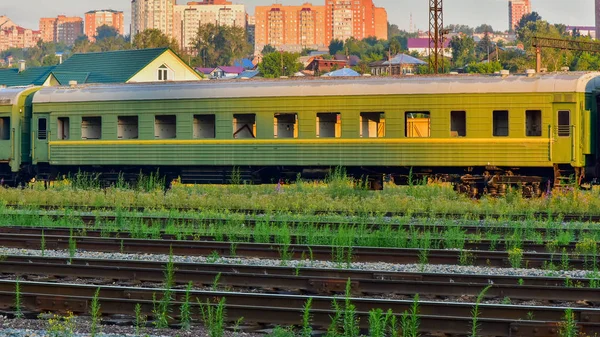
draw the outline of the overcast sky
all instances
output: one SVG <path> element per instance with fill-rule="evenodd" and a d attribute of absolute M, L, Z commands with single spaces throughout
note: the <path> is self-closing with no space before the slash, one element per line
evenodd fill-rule
<path fill-rule="evenodd" d="M 17 24 L 27 28 L 38 29 L 40 17 L 51 17 L 63 14 L 70 16 L 83 16 L 86 11 L 97 9 L 111 9 L 125 11 L 125 32 L 129 32 L 130 14 L 130 0 L 0 0 L 0 15 L 6 15 Z M 508 13 L 507 6 L 508 0 L 445 0 L 444 5 L 444 24 L 466 24 L 474 27 L 483 23 L 491 24 L 495 30 L 506 30 L 508 26 Z M 532 0 L 533 10 L 538 12 L 543 18 L 553 23 L 562 23 L 569 25 L 590 26 L 594 25 L 594 0 Z M 387 8 L 389 22 L 397 24 L 401 29 L 408 30 L 411 12 L 416 28 L 428 30 L 428 0 L 374 0 L 376 6 Z M 287 5 L 297 5 L 307 2 L 311 2 L 316 5 L 323 5 L 325 0 L 233 0 L 233 2 L 245 4 L 249 13 L 253 14 L 255 5 L 267 5 L 277 2 Z M 182 4 L 188 1 L 176 0 Z"/>

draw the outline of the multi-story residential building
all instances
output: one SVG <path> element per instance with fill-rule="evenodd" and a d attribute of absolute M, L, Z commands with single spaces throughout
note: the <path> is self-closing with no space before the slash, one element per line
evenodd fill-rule
<path fill-rule="evenodd" d="M 379 39 L 387 39 L 387 13 L 384 8 L 375 7 L 373 0 L 326 0 L 325 6 L 326 12 L 326 41 L 337 39 L 344 41 L 349 38 L 361 39 L 369 37 L 376 37 Z"/>
<path fill-rule="evenodd" d="M 276 48 L 291 51 L 300 51 L 304 48 L 311 48 L 316 49 L 324 47 L 329 44 L 325 39 L 325 10 L 324 6 L 315 6 L 309 3 L 306 3 L 300 6 L 284 6 L 280 4 L 274 4 L 270 6 L 257 6 L 255 10 L 255 52 L 261 52 L 265 45 L 270 45 Z"/>
<path fill-rule="evenodd" d="M 85 33 L 91 42 L 95 42 L 95 37 L 97 34 L 97 28 L 104 25 L 109 26 L 115 28 L 120 35 L 124 35 L 124 15 L 122 11 L 109 10 L 96 10 L 85 13 Z"/>
<path fill-rule="evenodd" d="M 255 16 L 247 15 L 246 18 L 246 30 L 248 42 L 252 45 L 256 44 L 255 43 L 255 33 L 256 23 Z"/>
<path fill-rule="evenodd" d="M 596 35 L 595 35 L 597 39 L 600 39 L 600 0 L 595 0 L 595 27 Z"/>
<path fill-rule="evenodd" d="M 212 24 L 220 26 L 234 26 L 246 29 L 246 15 L 245 6 L 241 4 L 233 4 L 229 1 L 223 0 L 208 0 L 201 2 L 189 2 L 185 5 L 174 5 L 174 25 L 173 36 L 179 41 L 182 48 L 191 48 L 191 42 L 196 38 L 199 26 L 207 24 Z"/>
<path fill-rule="evenodd" d="M 176 0 L 132 0 L 131 3 L 132 14 L 131 33 L 132 37 L 148 29 L 158 29 L 168 36 L 172 38 L 174 29 L 174 8 L 176 4 Z"/>
<path fill-rule="evenodd" d="M 525 15 L 530 14 L 532 10 L 531 7 L 530 0 L 510 0 L 508 5 L 509 7 L 509 31 L 514 31 L 516 27 L 520 21 Z"/>
<path fill-rule="evenodd" d="M 0 28 L 0 52 L 11 48 L 30 48 L 35 46 L 41 37 L 40 31 L 33 30 L 14 25 L 7 28 Z"/>
<path fill-rule="evenodd" d="M 68 45 L 72 45 L 78 37 L 83 36 L 83 19 L 80 17 L 68 17 L 64 15 L 60 15 L 55 18 L 40 18 L 40 27 L 41 37 L 44 42 L 49 42 L 64 43 Z"/>

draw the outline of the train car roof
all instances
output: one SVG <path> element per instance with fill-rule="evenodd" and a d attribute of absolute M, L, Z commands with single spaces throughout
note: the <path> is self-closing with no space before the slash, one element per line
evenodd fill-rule
<path fill-rule="evenodd" d="M 21 93 L 22 93 L 27 90 L 33 88 L 31 87 L 9 87 L 7 88 L 1 88 L 0 91 L 0 105 L 11 105 L 16 103 Z"/>
<path fill-rule="evenodd" d="M 535 75 L 531 77 L 523 75 L 496 76 L 488 75 L 459 75 L 390 77 L 384 78 L 376 77 L 368 78 L 328 79 L 318 78 L 314 79 L 238 80 L 221 80 L 194 82 L 183 82 L 103 85 L 89 85 L 70 87 L 56 87 L 44 88 L 35 94 L 34 103 L 69 102 L 147 100 L 217 98 L 272 97 L 349 96 L 377 95 L 428 94 L 508 93 L 592 92 L 600 87 L 600 72 L 566 72 Z"/>

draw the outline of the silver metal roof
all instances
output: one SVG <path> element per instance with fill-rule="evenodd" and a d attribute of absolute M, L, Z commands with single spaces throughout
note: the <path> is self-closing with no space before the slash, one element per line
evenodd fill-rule
<path fill-rule="evenodd" d="M 0 91 L 0 105 L 11 105 L 16 103 L 20 95 L 20 94 L 29 89 L 31 89 L 31 87 L 10 87 L 8 88 L 1 88 Z"/>
<path fill-rule="evenodd" d="M 94 85 L 71 87 L 56 87 L 44 88 L 35 94 L 34 103 L 134 100 L 216 98 L 326 96 L 346 95 L 350 96 L 371 95 L 422 94 L 496 93 L 518 93 L 523 92 L 542 93 L 565 92 L 591 92 L 600 87 L 600 72 L 571 72 L 538 75 L 531 77 L 516 75 L 502 76 L 462 75 L 420 76 L 409 76 L 398 78 L 300 79 L 274 80 L 203 81 L 195 82 L 136 84 Z"/>

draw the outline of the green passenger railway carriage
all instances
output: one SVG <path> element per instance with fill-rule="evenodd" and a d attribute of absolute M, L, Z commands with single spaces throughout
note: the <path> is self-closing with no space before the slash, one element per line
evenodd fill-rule
<path fill-rule="evenodd" d="M 0 90 L 0 161 L 6 181 L 30 178 L 52 179 L 59 175 L 80 170 L 98 172 L 108 179 L 121 172 L 133 174 L 158 170 L 169 177 L 192 183 L 227 183 L 233 166 L 239 168 L 244 179 L 267 182 L 296 177 L 297 173 L 307 176 L 323 174 L 332 167 L 343 166 L 354 176 L 366 176 L 379 182 L 388 176 L 401 183 L 408 175 L 436 177 L 455 182 L 459 190 L 473 194 L 485 192 L 502 194 L 509 184 L 522 186 L 526 195 L 540 194 L 546 183 L 562 184 L 565 177 L 574 177 L 580 184 L 592 182 L 598 175 L 598 90 L 600 86 L 600 73 L 556 73 L 539 75 L 477 76 L 456 75 L 428 77 L 234 81 L 210 81 L 191 83 L 131 84 L 38 88 L 12 88 Z"/>

